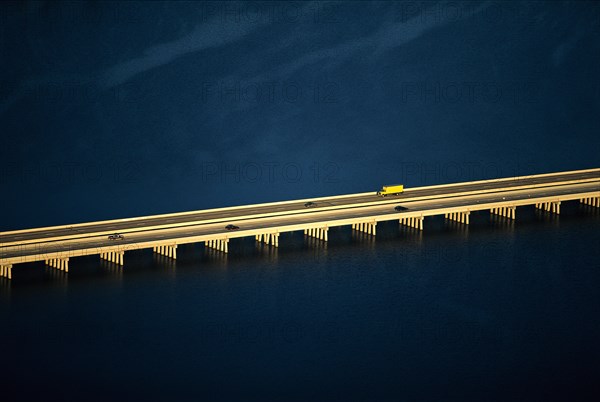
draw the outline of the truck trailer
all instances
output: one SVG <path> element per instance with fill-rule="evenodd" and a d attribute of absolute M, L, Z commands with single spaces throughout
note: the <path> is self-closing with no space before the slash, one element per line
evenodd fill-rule
<path fill-rule="evenodd" d="M 404 186 L 402 185 L 386 185 L 388 186 L 383 186 L 381 190 L 377 192 L 377 195 L 385 197 L 385 196 L 390 195 L 398 195 L 404 192 Z"/>

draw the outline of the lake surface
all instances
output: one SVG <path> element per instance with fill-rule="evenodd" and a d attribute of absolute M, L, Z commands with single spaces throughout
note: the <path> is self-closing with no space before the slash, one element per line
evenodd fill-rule
<path fill-rule="evenodd" d="M 354 234 L 347 228 L 331 229 L 329 243 L 303 239 L 302 233 L 282 234 L 279 250 L 255 245 L 252 238 L 231 243 L 229 255 L 203 250 L 200 245 L 182 246 L 176 263 L 141 251 L 127 255 L 122 270 L 92 258 L 74 259 L 68 277 L 37 264 L 23 266 L 12 283 L 2 282 L 0 308 L 3 394 L 13 401 L 41 399 L 48 395 L 68 400 L 261 400 L 527 400 L 572 399 L 586 391 L 597 391 L 600 296 L 600 215 L 597 210 L 563 202 L 563 215 L 557 217 L 520 208 L 516 223 L 475 213 L 469 229 L 435 219 L 428 220 L 423 233 L 398 227 L 395 221 L 379 225 L 377 238 Z"/>

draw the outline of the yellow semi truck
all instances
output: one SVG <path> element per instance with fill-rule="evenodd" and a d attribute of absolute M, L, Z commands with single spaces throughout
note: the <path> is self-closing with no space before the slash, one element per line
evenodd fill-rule
<path fill-rule="evenodd" d="M 386 185 L 388 186 L 383 186 L 381 190 L 377 192 L 377 195 L 385 197 L 385 196 L 390 195 L 398 195 L 404 192 L 404 186 L 402 185 Z"/>

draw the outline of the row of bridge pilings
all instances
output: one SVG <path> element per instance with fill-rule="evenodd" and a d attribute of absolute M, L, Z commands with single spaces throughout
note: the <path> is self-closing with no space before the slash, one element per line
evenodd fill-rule
<path fill-rule="evenodd" d="M 419 216 L 415 217 L 400 218 L 398 222 L 402 225 L 414 228 L 419 230 L 423 230 L 424 217 L 422 216 Z"/>
<path fill-rule="evenodd" d="M 318 239 L 325 241 L 328 241 L 328 227 L 323 227 L 325 228 L 316 228 L 304 229 L 304 235 Z"/>
<path fill-rule="evenodd" d="M 469 224 L 470 212 L 468 211 L 466 212 L 458 212 L 446 213 L 445 215 L 445 219 L 451 220 L 457 222 L 467 224 Z"/>
<path fill-rule="evenodd" d="M 229 239 L 215 239 L 213 240 L 209 240 L 205 242 L 205 247 L 209 248 L 226 253 L 228 253 L 229 247 Z"/>
<path fill-rule="evenodd" d="M 515 219 L 516 213 L 516 207 L 512 206 L 505 206 L 503 207 L 491 208 L 490 211 L 491 214 L 497 215 L 512 219 Z"/>
<path fill-rule="evenodd" d="M 580 199 L 580 201 L 582 204 L 589 205 L 595 207 L 600 207 L 600 197 L 592 197 L 590 198 L 584 198 Z"/>
<path fill-rule="evenodd" d="M 8 264 L 6 265 L 0 265 L 0 277 L 3 277 L 8 279 L 12 279 L 12 270 L 13 266 L 12 264 Z"/>
<path fill-rule="evenodd" d="M 353 230 L 373 235 L 376 235 L 376 230 L 377 222 L 371 221 L 373 222 L 364 222 L 356 223 L 352 224 L 352 228 Z"/>
<path fill-rule="evenodd" d="M 109 252 L 101 253 L 100 256 L 101 259 L 114 263 L 118 265 L 124 265 L 124 251 L 115 251 L 113 252 Z"/>
<path fill-rule="evenodd" d="M 536 209 L 540 209 L 549 212 L 557 214 L 560 214 L 560 208 L 561 202 L 559 201 L 555 201 L 557 202 L 550 202 L 536 203 L 535 206 Z"/>
<path fill-rule="evenodd" d="M 175 259 L 177 258 L 177 245 L 165 245 L 161 246 L 157 246 L 153 247 L 153 252 L 157 254 Z"/>
<path fill-rule="evenodd" d="M 51 259 L 45 260 L 45 265 L 58 270 L 61 271 L 68 272 L 69 266 L 69 258 L 57 258 L 55 259 Z"/>
<path fill-rule="evenodd" d="M 279 233 L 263 233 L 255 236 L 255 240 L 260 243 L 263 243 L 267 245 L 271 245 L 275 247 L 279 247 Z"/>

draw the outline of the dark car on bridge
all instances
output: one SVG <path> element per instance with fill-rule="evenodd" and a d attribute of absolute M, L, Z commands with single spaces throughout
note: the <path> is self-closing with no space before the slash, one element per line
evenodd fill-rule
<path fill-rule="evenodd" d="M 232 224 L 228 224 L 225 228 L 227 230 L 237 230 L 240 228 L 237 226 Z"/>
<path fill-rule="evenodd" d="M 112 234 L 108 236 L 108 239 L 111 240 L 123 240 L 125 239 L 123 235 L 121 234 L 115 233 L 117 234 Z"/>
<path fill-rule="evenodd" d="M 303 205 L 306 207 L 315 207 L 318 205 L 314 202 L 307 202 Z"/>
<path fill-rule="evenodd" d="M 408 208 L 400 205 L 399 205 L 394 208 L 395 210 L 400 212 L 408 210 Z"/>

